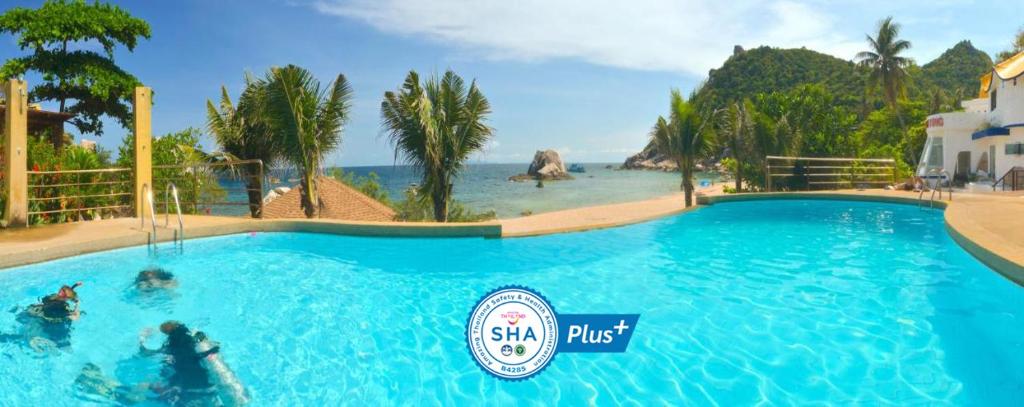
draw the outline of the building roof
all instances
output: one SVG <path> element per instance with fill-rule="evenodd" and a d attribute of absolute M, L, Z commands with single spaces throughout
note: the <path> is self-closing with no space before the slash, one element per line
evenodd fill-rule
<path fill-rule="evenodd" d="M 31 104 L 28 113 L 28 128 L 29 132 L 34 134 L 51 128 L 60 129 L 60 133 L 64 133 L 62 132 L 64 122 L 74 117 L 74 114 L 41 110 Z M 0 103 L 0 124 L 5 123 L 6 105 Z"/>
<path fill-rule="evenodd" d="M 386 205 L 332 178 L 320 176 L 316 182 L 323 207 L 320 213 L 320 218 L 361 221 L 391 221 L 395 219 L 396 215 L 395 211 Z M 301 197 L 300 188 L 296 186 L 283 195 L 264 205 L 263 218 L 269 219 L 278 218 L 306 218 L 301 206 Z"/>
<path fill-rule="evenodd" d="M 981 78 L 981 93 L 984 98 L 991 86 L 992 78 L 993 74 L 1002 80 L 1008 80 L 1013 79 L 1024 74 L 1024 52 L 1021 52 L 995 65 L 992 71 Z"/>

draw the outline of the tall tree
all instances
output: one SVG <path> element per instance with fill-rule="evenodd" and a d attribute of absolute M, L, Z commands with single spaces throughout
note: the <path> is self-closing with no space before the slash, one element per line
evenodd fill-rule
<path fill-rule="evenodd" d="M 676 163 L 682 174 L 681 188 L 684 192 L 686 207 L 693 206 L 692 196 L 694 191 L 693 176 L 697 160 L 706 157 L 711 151 L 713 136 L 711 126 L 707 125 L 708 121 L 703 120 L 693 104 L 687 102 L 677 88 L 671 91 L 669 118 L 659 117 L 649 136 L 660 153 L 673 159 Z"/>
<path fill-rule="evenodd" d="M 748 146 L 754 130 L 754 120 L 749 108 L 749 102 L 734 102 L 722 113 L 718 135 L 723 146 L 729 149 L 729 153 L 734 161 L 736 166 L 734 173 L 736 192 L 742 192 L 742 167 L 746 163 Z"/>
<path fill-rule="evenodd" d="M 906 125 L 902 117 L 899 113 L 899 99 L 905 95 L 908 75 L 906 69 L 910 64 L 911 60 L 900 55 L 912 47 L 909 41 L 898 39 L 900 29 L 900 25 L 892 21 L 891 15 L 879 22 L 878 31 L 875 37 L 868 35 L 866 36 L 870 49 L 857 54 L 856 58 L 862 66 L 869 68 L 871 72 L 870 80 L 873 86 L 881 88 L 887 104 L 895 111 L 901 127 L 906 131 Z"/>
<path fill-rule="evenodd" d="M 339 147 L 342 140 L 342 129 L 349 119 L 352 91 L 344 75 L 340 74 L 324 89 L 308 70 L 292 65 L 271 69 L 266 78 L 259 86 L 265 86 L 265 114 L 274 136 L 282 158 L 294 165 L 301 175 L 301 201 L 304 212 L 308 218 L 316 217 L 321 207 L 317 186 L 317 177 L 323 173 L 323 162 L 327 154 Z"/>
<path fill-rule="evenodd" d="M 134 17 L 119 7 L 98 2 L 87 3 L 83 0 L 48 0 L 38 9 L 15 7 L 0 15 L 0 32 L 15 34 L 20 49 L 32 51 L 29 55 L 8 60 L 0 69 L 0 77 L 7 78 L 19 76 L 31 71 L 41 74 L 43 82 L 33 87 L 29 96 L 32 101 L 56 101 L 59 105 L 59 111 L 74 114 L 70 122 L 81 132 L 101 135 L 103 131 L 101 116 L 111 116 L 127 129 L 131 119 L 130 105 L 134 87 L 141 82 L 114 63 L 114 51 L 118 44 L 133 52 L 140 37 L 148 39 L 151 34 L 150 26 L 144 20 Z M 98 43 L 102 48 L 102 53 L 87 49 L 91 43 Z M 51 135 L 53 143 L 58 146 L 62 143 L 63 135 Z"/>
<path fill-rule="evenodd" d="M 492 111 L 489 103 L 473 80 L 467 89 L 462 78 L 449 69 L 441 78 L 433 77 L 421 85 L 419 75 L 411 70 L 401 88 L 394 92 L 386 92 L 381 107 L 383 127 L 395 149 L 396 158 L 400 156 L 420 171 L 423 179 L 419 195 L 432 201 L 435 221 L 447 222 L 454 178 L 465 168 L 465 163 L 473 153 L 481 150 L 493 135 L 493 129 L 486 124 L 486 117 Z"/>
<path fill-rule="evenodd" d="M 1021 27 L 1017 32 L 1015 36 L 1008 49 L 999 53 L 997 56 L 997 63 L 1001 62 L 1014 56 L 1019 53 L 1024 52 L 1024 27 Z"/>
<path fill-rule="evenodd" d="M 263 168 L 270 168 L 280 156 L 277 140 L 273 137 L 265 115 L 267 86 L 262 82 L 257 81 L 246 74 L 246 87 L 239 99 L 237 109 L 233 104 L 226 88 L 222 86 L 219 105 L 215 105 L 211 100 L 207 100 L 207 128 L 221 147 L 222 151 L 231 157 L 246 160 L 258 159 L 262 161 Z M 262 198 L 262 192 L 259 168 L 253 165 L 241 166 L 247 190 L 251 215 L 255 218 L 263 216 L 259 210 Z"/>

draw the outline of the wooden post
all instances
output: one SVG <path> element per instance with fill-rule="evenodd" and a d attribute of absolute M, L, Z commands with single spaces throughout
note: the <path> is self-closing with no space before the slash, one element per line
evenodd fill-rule
<path fill-rule="evenodd" d="M 134 173 L 135 209 L 136 217 L 142 218 L 147 203 L 143 194 L 143 189 L 146 184 L 154 194 L 152 182 L 152 153 L 151 149 L 152 143 L 151 116 L 152 101 L 151 96 L 151 89 L 147 87 L 136 87 L 133 100 L 133 124 L 135 164 Z"/>
<path fill-rule="evenodd" d="M 27 86 L 24 80 L 11 79 L 4 84 L 4 93 L 6 97 L 5 123 L 3 131 L 4 160 L 3 169 L 5 174 L 4 181 L 4 187 L 7 192 L 7 198 L 3 218 L 8 227 L 15 226 L 26 226 L 28 219 L 27 137 L 27 119 L 28 115 Z"/>
<path fill-rule="evenodd" d="M 771 173 L 770 159 L 766 157 L 765 168 L 765 178 L 766 192 L 771 192 L 772 188 Z"/>

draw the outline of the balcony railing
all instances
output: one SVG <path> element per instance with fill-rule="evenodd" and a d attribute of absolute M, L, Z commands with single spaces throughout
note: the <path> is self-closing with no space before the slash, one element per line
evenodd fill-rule
<path fill-rule="evenodd" d="M 264 168 L 261 160 L 232 160 L 228 161 L 206 162 L 177 165 L 153 165 L 153 181 L 156 191 L 163 191 L 169 183 L 174 183 L 179 191 L 181 212 L 192 214 L 208 214 L 259 217 L 262 213 L 262 198 L 264 194 Z M 157 197 L 156 205 L 158 209 L 167 207 L 162 195 Z"/>
<path fill-rule="evenodd" d="M 132 216 L 133 178 L 131 168 L 105 168 L 103 169 L 28 171 L 28 209 L 29 225 L 48 223 L 58 223 L 127 216 Z"/>
<path fill-rule="evenodd" d="M 894 159 L 834 158 L 767 156 L 765 164 L 765 187 L 767 191 L 778 190 L 826 189 L 880 187 L 894 183 L 896 178 L 896 165 Z"/>

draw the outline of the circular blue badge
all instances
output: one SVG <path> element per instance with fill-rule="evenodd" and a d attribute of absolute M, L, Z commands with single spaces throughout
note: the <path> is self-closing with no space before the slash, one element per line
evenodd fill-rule
<path fill-rule="evenodd" d="M 529 288 L 520 286 L 505 286 L 489 292 L 478 301 L 470 313 L 466 329 L 467 345 L 474 360 L 486 372 L 503 380 L 525 380 L 541 372 L 553 360 L 558 342 L 558 323 L 553 307 L 541 294 Z"/>

